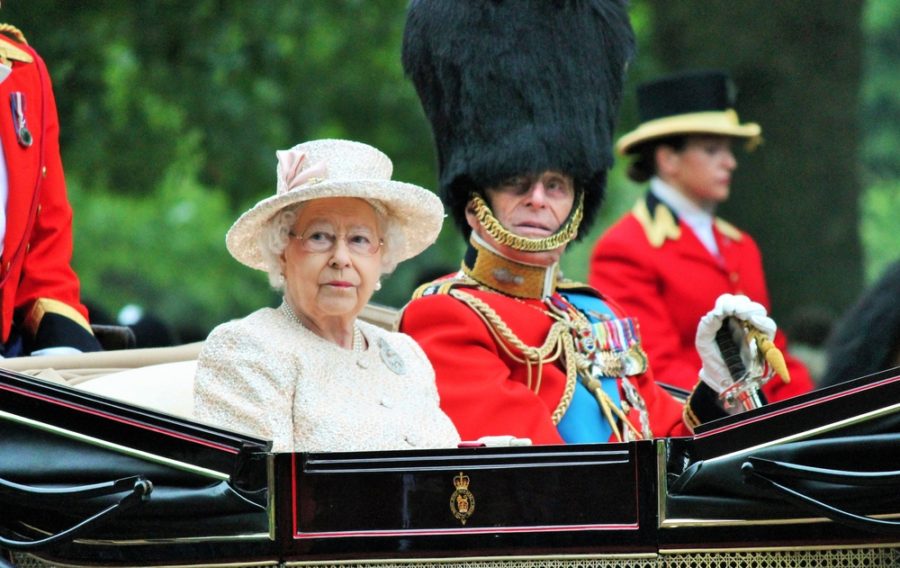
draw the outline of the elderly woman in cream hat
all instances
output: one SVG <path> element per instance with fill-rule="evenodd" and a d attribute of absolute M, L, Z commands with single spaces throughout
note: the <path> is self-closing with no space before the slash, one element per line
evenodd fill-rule
<path fill-rule="evenodd" d="M 273 440 L 273 451 L 344 451 L 442 447 L 453 447 L 460 441 L 454 426 L 440 409 L 432 367 L 420 347 L 405 334 L 388 332 L 357 318 L 379 285 L 381 277 L 434 242 L 441 228 L 444 210 L 437 196 L 419 186 L 391 180 L 392 164 L 388 157 L 370 145 L 342 140 L 317 140 L 277 153 L 277 192 L 240 216 L 226 236 L 227 249 L 240 263 L 267 272 L 274 288 L 284 290 L 283 301 L 278 308 L 263 308 L 242 319 L 221 325 L 212 331 L 200 355 L 195 382 L 195 418 L 220 426 Z"/>

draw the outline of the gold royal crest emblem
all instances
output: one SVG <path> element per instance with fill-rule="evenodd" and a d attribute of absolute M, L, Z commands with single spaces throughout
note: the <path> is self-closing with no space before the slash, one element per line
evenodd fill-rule
<path fill-rule="evenodd" d="M 475 507 L 475 496 L 468 490 L 469 478 L 461 472 L 453 478 L 453 483 L 456 489 L 452 494 L 450 498 L 450 508 L 454 517 L 460 521 L 462 525 L 465 525 L 469 517 L 474 513 Z"/>

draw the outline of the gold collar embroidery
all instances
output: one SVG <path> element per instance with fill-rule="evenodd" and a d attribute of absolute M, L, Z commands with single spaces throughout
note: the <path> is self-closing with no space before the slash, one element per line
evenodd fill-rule
<path fill-rule="evenodd" d="M 462 268 L 463 272 L 478 283 L 489 288 L 514 297 L 540 299 L 547 297 L 555 293 L 558 277 L 558 263 L 545 267 L 520 263 L 509 259 L 495 252 L 472 237 Z"/>

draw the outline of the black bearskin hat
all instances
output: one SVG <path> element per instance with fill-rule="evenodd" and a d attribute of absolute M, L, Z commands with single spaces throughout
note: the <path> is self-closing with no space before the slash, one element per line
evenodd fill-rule
<path fill-rule="evenodd" d="M 627 64 L 634 52 L 634 37 L 627 14 L 625 0 L 412 0 L 409 6 L 403 44 L 403 67 L 414 83 L 433 131 L 437 150 L 442 199 L 465 235 L 470 233 L 464 214 L 469 195 L 518 175 L 557 169 L 573 177 L 577 188 L 584 191 L 584 217 L 578 236 L 586 234 L 602 201 L 607 171 L 612 165 L 612 137 Z"/>

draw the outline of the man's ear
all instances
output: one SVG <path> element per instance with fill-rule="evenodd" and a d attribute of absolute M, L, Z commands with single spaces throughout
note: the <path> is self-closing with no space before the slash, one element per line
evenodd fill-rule
<path fill-rule="evenodd" d="M 470 199 L 465 208 L 465 214 L 466 220 L 471 229 L 475 230 L 480 224 L 476 216 L 474 208 L 473 201 Z"/>

